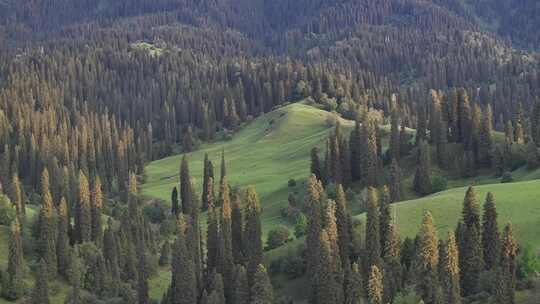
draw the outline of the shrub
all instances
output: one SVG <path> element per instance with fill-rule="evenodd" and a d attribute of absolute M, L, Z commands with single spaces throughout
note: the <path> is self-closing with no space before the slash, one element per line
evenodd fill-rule
<path fill-rule="evenodd" d="M 507 171 L 502 175 L 501 182 L 502 183 L 510 183 L 514 181 L 513 177 L 511 172 Z"/>
<path fill-rule="evenodd" d="M 437 192 L 443 191 L 447 189 L 448 180 L 445 177 L 441 176 L 434 176 L 432 180 L 432 190 L 434 193 Z"/>
<path fill-rule="evenodd" d="M 11 221 L 15 218 L 16 214 L 16 212 L 13 206 L 8 197 L 2 194 L 0 194 L 0 225 L 10 225 Z"/>
<path fill-rule="evenodd" d="M 519 258 L 518 263 L 518 276 L 523 279 L 527 279 L 530 275 L 540 271 L 540 258 L 534 250 L 532 246 L 528 245 L 524 247 L 524 248 Z"/>
<path fill-rule="evenodd" d="M 287 227 L 283 226 L 278 226 L 278 227 L 272 230 L 268 233 L 267 246 L 269 250 L 277 248 L 285 244 L 289 239 L 289 231 Z"/>
<path fill-rule="evenodd" d="M 296 223 L 294 227 L 295 231 L 294 233 L 296 238 L 299 238 L 305 235 L 307 230 L 307 219 L 305 215 L 301 213 L 298 217 Z"/>
<path fill-rule="evenodd" d="M 288 183 L 288 187 L 296 187 L 297 183 L 296 183 L 295 179 L 289 179 Z"/>
<path fill-rule="evenodd" d="M 156 200 L 150 204 L 147 205 L 143 208 L 143 212 L 146 217 L 153 223 L 161 223 L 166 217 L 166 213 L 168 209 L 168 208 L 162 200 Z"/>

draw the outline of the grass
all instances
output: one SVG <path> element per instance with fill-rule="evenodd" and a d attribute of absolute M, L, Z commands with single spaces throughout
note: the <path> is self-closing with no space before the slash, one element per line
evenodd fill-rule
<path fill-rule="evenodd" d="M 538 197 L 540 185 L 540 180 L 529 181 L 501 184 L 492 184 L 475 186 L 478 205 L 481 209 L 487 192 L 493 192 L 499 216 L 498 220 L 500 229 L 507 223 L 512 223 L 517 239 L 523 244 L 529 244 L 537 248 L 540 248 L 540 236 L 537 232 L 537 228 L 540 227 L 540 198 Z M 414 237 L 419 229 L 423 213 L 427 210 L 433 214 L 435 223 L 441 237 L 445 237 L 448 231 L 455 229 L 458 220 L 461 216 L 463 201 L 467 187 L 462 187 L 445 191 L 421 198 L 397 203 L 393 205 L 394 220 L 402 237 Z M 356 217 L 363 219 L 366 215 L 362 214 Z"/>
<path fill-rule="evenodd" d="M 263 228 L 266 233 L 269 228 L 284 222 L 280 215 L 280 209 L 287 204 L 288 190 L 288 179 L 302 181 L 308 176 L 310 164 L 310 151 L 315 146 L 322 146 L 332 128 L 326 121 L 335 115 L 306 105 L 295 103 L 261 116 L 246 125 L 229 140 L 203 145 L 199 150 L 188 155 L 191 176 L 195 179 L 197 189 L 201 189 L 203 163 L 205 152 L 214 163 L 216 177 L 220 176 L 220 165 L 221 151 L 225 151 L 228 178 L 233 187 L 237 186 L 243 188 L 249 185 L 255 185 L 263 206 Z M 179 183 L 179 167 L 182 155 L 177 155 L 152 162 L 146 168 L 147 181 L 142 188 L 143 195 L 159 198 L 169 202 L 171 190 Z M 342 126 L 352 126 L 351 122 L 341 120 Z"/>

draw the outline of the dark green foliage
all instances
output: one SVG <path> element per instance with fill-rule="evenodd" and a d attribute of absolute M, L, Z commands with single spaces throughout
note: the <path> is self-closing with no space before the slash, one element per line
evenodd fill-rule
<path fill-rule="evenodd" d="M 380 218 L 379 199 L 376 188 L 369 188 L 368 191 L 367 212 L 365 244 L 366 250 L 367 251 L 366 260 L 367 269 L 371 269 L 374 265 L 381 266 L 381 253 L 380 230 Z"/>
<path fill-rule="evenodd" d="M 350 263 L 351 247 L 351 236 L 350 231 L 352 230 L 350 222 L 350 216 L 347 205 L 347 200 L 342 186 L 338 185 L 336 189 L 336 209 L 335 214 L 337 227 L 339 251 L 341 260 L 341 264 L 345 270 L 346 269 L 349 268 Z"/>
<path fill-rule="evenodd" d="M 498 225 L 497 220 L 497 213 L 494 198 L 492 193 L 488 193 L 483 207 L 482 230 L 482 240 L 483 254 L 486 270 L 490 270 L 497 266 L 499 260 L 500 254 L 499 255 L 500 249 L 500 241 Z"/>
<path fill-rule="evenodd" d="M 60 204 L 58 208 L 58 214 L 57 239 L 56 248 L 58 264 L 58 271 L 62 276 L 67 277 L 67 272 L 69 264 L 69 249 L 70 251 L 69 242 L 69 236 L 68 234 L 70 225 L 69 220 L 68 211 L 68 207 L 65 198 L 62 198 Z"/>
<path fill-rule="evenodd" d="M 248 260 L 247 269 L 248 277 L 252 285 L 254 281 L 254 275 L 259 265 L 263 263 L 263 246 L 261 238 L 262 229 L 260 216 L 262 212 L 258 196 L 254 187 L 250 186 L 246 191 L 245 228 L 244 232 L 245 248 L 246 259 Z"/>
<path fill-rule="evenodd" d="M 417 155 L 416 172 L 414 177 L 413 186 L 414 190 L 419 194 L 423 195 L 430 194 L 432 191 L 431 170 L 430 167 L 429 146 L 425 141 L 421 140 L 418 142 Z"/>
<path fill-rule="evenodd" d="M 250 293 L 247 276 L 245 268 L 241 265 L 237 265 L 235 272 L 233 290 L 233 298 L 231 302 L 237 304 L 245 304 L 249 303 L 250 297 Z"/>
<path fill-rule="evenodd" d="M 39 257 L 44 260 L 48 270 L 46 274 L 49 280 L 56 276 L 57 272 L 56 233 L 57 229 L 56 222 L 56 216 L 51 194 L 49 188 L 49 175 L 47 170 L 45 169 L 42 175 L 42 204 L 39 215 L 38 222 L 39 227 L 38 248 Z M 89 224 L 87 228 L 90 228 Z"/>
<path fill-rule="evenodd" d="M 208 158 L 208 154 L 205 154 L 203 172 L 203 188 L 201 201 L 202 203 L 202 210 L 207 211 L 209 204 L 214 203 L 213 200 L 214 195 L 213 190 L 214 171 L 212 162 Z"/>
<path fill-rule="evenodd" d="M 178 214 L 180 206 L 179 205 L 178 194 L 177 187 L 174 187 L 171 193 L 171 213 L 175 215 Z"/>
<path fill-rule="evenodd" d="M 259 264 L 257 267 L 253 277 L 253 282 L 251 286 L 250 293 L 250 303 L 255 304 L 274 304 L 274 297 L 273 288 L 265 268 L 263 265 Z"/>
<path fill-rule="evenodd" d="M 172 300 L 170 304 L 191 304 L 196 303 L 197 297 L 197 292 L 196 288 L 197 284 L 196 279 L 195 266 L 186 246 L 185 235 L 182 231 L 177 238 L 174 245 L 172 263 L 172 270 L 171 291 L 170 295 Z"/>
<path fill-rule="evenodd" d="M 288 241 L 289 241 L 290 235 L 289 230 L 287 227 L 283 226 L 278 226 L 268 232 L 267 241 L 267 249 L 274 249 L 279 247 L 283 245 Z"/>
<path fill-rule="evenodd" d="M 403 196 L 403 191 L 402 176 L 401 169 L 398 162 L 396 160 L 392 160 L 390 171 L 390 181 L 389 185 L 391 198 L 392 202 L 398 202 L 402 200 Z"/>
<path fill-rule="evenodd" d="M 318 150 L 315 146 L 311 151 L 311 167 L 310 165 L 311 174 L 315 175 L 317 178 L 317 179 L 321 180 L 322 178 L 322 173 L 320 161 L 318 153 L 320 152 Z"/>
<path fill-rule="evenodd" d="M 165 266 L 170 264 L 171 256 L 171 250 L 169 241 L 165 241 L 162 246 L 161 249 L 159 261 L 159 265 L 161 266 Z"/>
<path fill-rule="evenodd" d="M 236 264 L 240 263 L 244 261 L 244 256 L 243 247 L 244 249 L 243 240 L 243 233 L 244 225 L 241 202 L 240 194 L 236 193 L 234 196 L 234 199 L 232 203 L 232 229 L 232 245 L 233 257 Z"/>
<path fill-rule="evenodd" d="M 9 242 L 9 251 L 7 273 L 7 279 L 2 291 L 4 297 L 12 301 L 18 299 L 23 295 L 25 290 L 24 273 L 25 262 L 24 261 L 21 233 L 21 228 L 18 220 L 15 220 L 11 225 L 11 230 Z"/>
<path fill-rule="evenodd" d="M 50 304 L 48 281 L 49 283 L 49 279 L 48 271 L 49 273 L 49 268 L 47 264 L 43 258 L 40 262 L 40 268 L 37 275 L 31 297 L 30 302 L 32 304 Z"/>

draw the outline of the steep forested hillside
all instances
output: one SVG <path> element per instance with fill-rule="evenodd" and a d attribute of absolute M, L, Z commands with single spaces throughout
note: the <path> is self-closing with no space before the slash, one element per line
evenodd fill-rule
<path fill-rule="evenodd" d="M 536 168 L 540 163 L 540 63 L 540 5 L 534 0 L 129 0 L 0 0 L 0 229 L 0 252 L 10 252 L 0 259 L 1 295 L 5 300 L 47 304 L 49 299 L 66 298 L 67 303 L 149 303 L 149 295 L 166 303 L 270 303 L 274 297 L 269 278 L 278 283 L 282 274 L 263 266 L 263 251 L 289 241 L 288 229 L 302 220 L 298 238 L 308 235 L 309 252 L 295 255 L 295 265 L 309 274 L 315 272 L 313 251 L 326 253 L 319 258 L 335 259 L 338 222 L 341 235 L 358 230 L 342 211 L 340 220 L 334 220 L 331 208 L 318 215 L 302 203 L 306 191 L 314 203 L 326 204 L 326 196 L 343 201 L 342 184 L 350 201 L 359 202 L 354 210 L 364 211 L 379 201 L 375 188 L 390 184 L 392 191 L 406 184 L 409 196 L 422 196 L 453 183 L 458 184 L 480 176 L 511 181 L 513 171 Z M 271 125 L 295 108 L 304 114 L 333 112 L 325 122 L 298 115 L 279 128 L 280 140 L 243 142 L 243 148 L 261 151 L 254 160 L 287 153 L 278 149 L 297 148 L 293 165 L 278 157 L 279 164 L 252 170 L 261 177 L 243 179 L 240 187 L 259 182 L 265 195 L 264 172 L 273 172 L 271 191 L 280 191 L 280 199 L 292 191 L 285 209 L 272 208 L 271 217 L 282 216 L 289 226 L 270 234 L 256 190 L 229 185 L 223 159 L 219 180 L 211 162 L 196 155 L 194 176 L 203 175 L 202 183 L 191 181 L 188 158 L 177 156 L 156 162 L 182 172 L 161 176 L 148 163 L 177 153 L 188 154 L 202 147 L 218 155 L 217 147 L 233 145 L 262 121 Z M 372 255 L 367 263 L 345 268 L 348 280 L 335 282 L 352 288 L 353 296 L 381 302 L 383 294 L 353 294 L 376 289 L 384 274 L 369 268 L 380 258 Z M 341 248 L 355 247 L 340 257 L 346 262 L 364 257 L 366 245 L 351 239 Z M 248 163 L 249 150 L 231 157 L 231 170 L 245 171 L 258 165 Z M 148 180 L 158 198 L 170 198 L 172 208 L 161 200 L 146 201 L 137 189 Z M 492 296 L 502 300 L 513 295 L 515 281 L 495 280 L 507 294 Z M 337 115 L 357 123 L 351 134 L 341 134 Z M 308 151 L 314 175 L 307 190 L 300 174 L 307 171 Z M 430 216 L 425 215 L 424 242 L 434 242 Z M 327 140 L 326 151 L 311 150 L 313 144 L 323 148 L 321 135 L 336 125 L 336 130 Z M 288 169 L 296 180 L 278 180 L 281 171 Z M 511 276 L 511 268 L 488 274 L 492 276 Z M 165 277 L 171 278 L 159 288 L 147 285 Z M 294 105 L 276 112 L 276 108 L 301 101 L 314 107 Z M 262 244 L 261 231 L 269 232 L 267 248 Z M 513 249 L 513 235 L 507 231 L 508 250 Z M 432 185 L 431 171 L 444 176 Z M 474 300 L 478 290 L 468 290 L 463 294 Z M 507 256 L 505 267 L 517 256 Z M 394 297 L 403 284 L 384 300 Z M 314 231 L 305 232 L 308 221 Z M 319 215 L 320 226 L 312 225 Z"/>

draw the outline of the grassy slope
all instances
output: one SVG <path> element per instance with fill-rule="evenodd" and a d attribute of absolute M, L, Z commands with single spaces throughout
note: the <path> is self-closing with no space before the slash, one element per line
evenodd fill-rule
<path fill-rule="evenodd" d="M 539 195 L 540 180 L 501 184 L 492 184 L 476 186 L 477 202 L 481 208 L 487 192 L 492 192 L 495 197 L 499 218 L 500 228 L 508 222 L 513 224 L 517 237 L 521 243 L 527 243 L 536 247 L 540 247 L 540 237 L 537 232 L 537 228 L 540 227 L 540 201 Z M 446 232 L 455 228 L 458 219 L 460 218 L 466 187 L 448 190 L 418 199 L 401 202 L 393 205 L 393 211 L 396 223 L 401 235 L 412 237 L 418 232 L 423 212 L 427 209 L 434 215 L 435 223 L 441 236 L 446 236 Z M 358 218 L 365 218 L 362 213 Z M 540 172 L 534 170 L 534 175 Z"/>
<path fill-rule="evenodd" d="M 221 152 L 223 148 L 226 156 L 228 177 L 232 186 L 245 187 L 249 185 L 255 185 L 262 201 L 263 209 L 263 226 L 265 231 L 282 221 L 279 213 L 281 208 L 286 205 L 288 194 L 287 183 L 289 179 L 303 180 L 309 175 L 310 151 L 315 145 L 322 145 L 331 129 L 326 125 L 326 119 L 333 114 L 302 104 L 295 103 L 271 112 L 256 119 L 248 124 L 229 141 L 206 144 L 188 156 L 191 176 L 196 179 L 197 189 L 201 188 L 204 153 L 208 153 L 214 164 L 216 178 L 220 175 L 219 168 Z M 146 168 L 146 174 L 148 178 L 142 189 L 144 195 L 160 198 L 169 201 L 171 191 L 174 186 L 178 184 L 178 174 L 181 155 L 176 155 L 150 163 Z M 350 122 L 344 121 L 341 123 L 350 126 Z"/>

